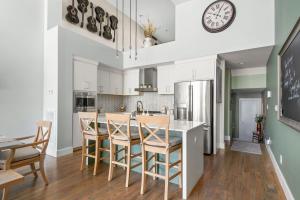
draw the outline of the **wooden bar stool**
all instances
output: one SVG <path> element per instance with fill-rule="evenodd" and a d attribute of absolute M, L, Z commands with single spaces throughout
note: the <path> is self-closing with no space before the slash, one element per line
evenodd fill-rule
<path fill-rule="evenodd" d="M 141 194 L 144 194 L 146 180 L 146 176 L 149 175 L 155 178 L 160 178 L 165 180 L 165 185 L 164 200 L 168 199 L 168 191 L 169 181 L 179 176 L 179 187 L 182 188 L 182 139 L 179 137 L 169 136 L 169 125 L 170 121 L 169 116 L 141 116 L 137 116 L 139 128 L 139 132 L 141 140 L 142 148 L 141 147 L 142 155 L 142 173 Z M 179 159 L 171 164 L 170 161 L 170 154 L 175 151 L 178 151 L 179 155 Z M 165 165 L 165 175 L 158 174 L 156 168 L 160 165 Z M 163 162 L 157 160 L 157 154 L 161 154 L 165 155 L 165 161 Z M 172 167 L 177 168 L 177 172 L 170 177 L 170 170 Z M 146 156 L 148 152 L 155 153 L 148 160 Z M 152 166 L 148 167 L 148 162 L 152 160 Z"/>
<path fill-rule="evenodd" d="M 93 158 L 95 159 L 93 175 L 95 176 L 96 175 L 99 161 L 100 161 L 108 158 L 102 157 L 101 156 L 101 152 L 105 151 L 109 153 L 109 149 L 101 147 L 102 142 L 107 139 L 108 139 L 108 134 L 106 130 L 107 129 L 99 129 L 98 126 L 97 120 L 98 116 L 98 112 L 79 112 L 79 118 L 81 131 L 83 136 L 82 147 L 82 157 L 81 166 L 80 170 L 83 171 L 86 162 L 86 158 Z M 89 148 L 93 147 L 94 146 L 95 147 L 95 151 L 93 152 L 89 152 Z M 88 145 L 88 141 L 95 141 L 95 144 Z"/>
<path fill-rule="evenodd" d="M 114 165 L 118 165 L 126 168 L 126 178 L 125 187 L 128 187 L 129 184 L 130 170 L 142 164 L 141 161 L 131 166 L 131 162 L 133 158 L 140 157 L 142 153 L 132 154 L 132 146 L 140 143 L 139 133 L 132 133 L 130 129 L 130 114 L 118 114 L 106 113 L 107 126 L 109 135 L 110 147 L 110 163 L 109 170 L 108 181 L 112 181 Z M 116 159 L 118 153 L 125 152 L 123 157 Z M 116 151 L 116 146 L 122 146 L 121 150 Z M 120 161 L 124 160 L 124 162 Z"/>

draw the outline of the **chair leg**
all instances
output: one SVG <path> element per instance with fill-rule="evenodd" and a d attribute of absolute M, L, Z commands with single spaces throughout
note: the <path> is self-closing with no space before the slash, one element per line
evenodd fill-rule
<path fill-rule="evenodd" d="M 126 164 L 126 146 L 122 146 L 120 147 L 125 149 L 121 152 L 123 152 L 122 155 L 123 153 L 122 157 L 125 159 L 123 159 L 123 163 Z M 123 166 L 122 167 L 124 171 L 125 169 L 127 168 Z"/>
<path fill-rule="evenodd" d="M 129 183 L 130 172 L 131 168 L 130 170 L 131 164 L 131 147 L 130 143 L 128 147 L 127 145 L 127 165 L 126 169 L 127 167 L 126 172 L 126 182 L 125 187 L 128 187 Z"/>
<path fill-rule="evenodd" d="M 93 175 L 95 176 L 97 172 L 99 160 L 99 142 L 98 137 L 95 142 L 95 159 L 94 168 Z"/>
<path fill-rule="evenodd" d="M 168 199 L 168 195 L 169 179 L 169 152 L 167 152 L 165 158 L 165 165 L 166 163 L 165 167 L 166 165 L 165 170 L 165 187 L 164 196 L 164 200 L 167 200 Z"/>
<path fill-rule="evenodd" d="M 41 159 L 39 163 L 40 171 L 43 179 L 45 183 L 45 185 L 48 185 L 48 180 L 45 173 L 44 166 L 44 159 Z"/>
<path fill-rule="evenodd" d="M 31 163 L 30 165 L 32 173 L 33 173 L 35 177 L 38 177 L 38 175 L 36 171 L 35 164 L 36 163 Z"/>
<path fill-rule="evenodd" d="M 2 189 L 4 190 L 1 192 L 3 192 L 2 195 L 2 200 L 7 200 L 8 194 L 8 189 L 10 188 L 7 187 Z"/>
<path fill-rule="evenodd" d="M 156 160 L 157 162 L 157 153 L 154 153 L 153 163 L 154 165 L 152 172 L 155 174 L 157 173 Z M 157 177 L 153 176 L 153 180 L 157 179 L 155 178 Z"/>
<path fill-rule="evenodd" d="M 85 157 L 86 153 L 86 141 L 83 137 L 82 146 L 82 155 L 81 164 L 80 171 L 83 171 L 85 165 L 85 161 L 86 155 Z"/>
<path fill-rule="evenodd" d="M 145 186 L 145 180 L 146 176 L 145 172 L 146 168 L 145 170 L 146 160 L 145 155 L 146 153 L 143 147 L 141 147 L 142 159 L 142 172 L 141 185 L 141 189 L 140 194 L 142 195 L 144 194 Z"/>
<path fill-rule="evenodd" d="M 178 178 L 179 184 L 179 188 L 182 188 L 182 147 L 179 149 L 178 155 L 178 159 L 181 160 L 181 162 L 179 164 L 178 169 L 181 173 L 179 175 L 179 180 Z"/>
<path fill-rule="evenodd" d="M 113 174 L 113 170 L 114 166 L 112 162 L 115 160 L 115 155 L 114 151 L 115 153 L 115 148 L 111 141 L 110 142 L 110 157 L 109 170 L 108 181 L 111 181 L 112 179 Z"/>

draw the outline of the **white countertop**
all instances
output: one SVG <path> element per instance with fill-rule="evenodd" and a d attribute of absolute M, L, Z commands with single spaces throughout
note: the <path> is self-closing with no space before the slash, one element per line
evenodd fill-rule
<path fill-rule="evenodd" d="M 200 126 L 204 124 L 203 122 L 190 121 L 172 120 L 171 118 L 169 128 L 170 131 L 175 131 L 186 132 L 190 130 Z M 98 118 L 98 123 L 106 123 L 106 120 L 104 114 L 100 114 Z M 131 126 L 138 126 L 137 121 L 135 120 L 131 120 Z M 151 126 L 150 124 L 150 128 L 156 128 Z"/>

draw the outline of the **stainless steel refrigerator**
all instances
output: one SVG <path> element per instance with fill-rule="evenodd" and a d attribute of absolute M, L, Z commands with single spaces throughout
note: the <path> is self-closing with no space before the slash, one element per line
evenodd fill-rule
<path fill-rule="evenodd" d="M 204 154 L 212 154 L 213 150 L 213 81 L 209 80 L 210 81 L 204 80 L 206 81 L 190 81 L 175 83 L 174 88 L 174 117 L 176 120 L 199 121 L 205 123 L 204 148 Z"/>

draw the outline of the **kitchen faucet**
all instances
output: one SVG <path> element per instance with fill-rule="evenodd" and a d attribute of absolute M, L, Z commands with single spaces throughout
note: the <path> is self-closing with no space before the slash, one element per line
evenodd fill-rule
<path fill-rule="evenodd" d="M 142 113 L 143 111 L 143 105 L 142 101 L 137 101 L 136 105 L 136 109 L 137 113 Z"/>

